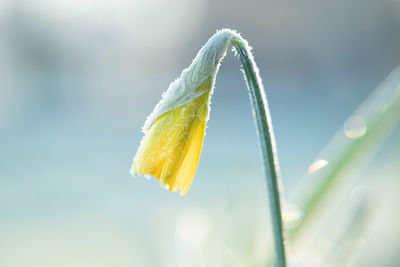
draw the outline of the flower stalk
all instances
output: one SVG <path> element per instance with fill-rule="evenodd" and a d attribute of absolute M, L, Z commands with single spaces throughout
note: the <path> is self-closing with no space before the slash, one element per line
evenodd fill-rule
<path fill-rule="evenodd" d="M 274 242 L 276 257 L 276 266 L 282 267 L 286 266 L 286 259 L 284 233 L 282 215 L 281 200 L 282 190 L 281 192 L 280 171 L 274 135 L 272 126 L 272 122 L 265 93 L 258 69 L 246 41 L 239 36 L 232 38 L 231 42 L 238 54 L 243 67 L 243 71 L 248 88 L 258 135 L 262 157 L 263 169 L 265 173 L 267 185 L 270 207 L 270 213 L 272 222 Z"/>

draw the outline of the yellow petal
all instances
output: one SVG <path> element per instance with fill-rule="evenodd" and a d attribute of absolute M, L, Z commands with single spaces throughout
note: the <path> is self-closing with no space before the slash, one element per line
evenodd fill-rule
<path fill-rule="evenodd" d="M 180 188 L 181 190 L 181 195 L 186 194 L 190 187 L 198 165 L 199 160 L 203 142 L 205 130 L 206 121 L 196 118 L 195 118 L 188 140 L 190 140 L 185 148 L 183 160 L 176 174 L 175 173 L 176 177 L 173 184 L 169 184 L 171 189 Z"/>
<path fill-rule="evenodd" d="M 163 186 L 168 185 L 169 191 L 174 191 L 181 190 L 181 195 L 185 194 L 188 190 L 192 182 L 198 164 L 204 136 L 206 123 L 209 111 L 209 100 L 210 92 L 201 95 L 193 101 L 185 104 L 167 112 L 158 117 L 154 123 L 146 131 L 134 160 L 134 163 L 131 171 L 140 175 L 151 175 L 160 180 Z M 198 89 L 206 86 L 211 88 L 211 78 L 208 78 Z"/>

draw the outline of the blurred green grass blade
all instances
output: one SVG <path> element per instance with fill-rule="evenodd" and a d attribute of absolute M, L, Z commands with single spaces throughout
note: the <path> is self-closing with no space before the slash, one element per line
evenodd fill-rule
<path fill-rule="evenodd" d="M 400 122 L 400 67 L 397 67 L 371 95 L 367 99 L 354 114 L 351 118 L 362 118 L 367 130 L 353 140 L 344 134 L 346 129 L 341 129 L 335 136 L 331 143 L 325 150 L 330 151 L 326 154 L 334 154 L 328 160 L 329 164 L 318 178 L 319 179 L 308 184 L 303 192 L 302 199 L 299 204 L 303 214 L 297 225 L 290 229 L 288 233 L 291 240 L 295 239 L 299 232 L 313 216 L 320 206 L 330 193 L 342 179 L 344 172 L 350 167 L 360 161 L 373 155 L 377 148 L 381 146 L 392 131 Z"/>
<path fill-rule="evenodd" d="M 356 203 L 356 204 L 347 224 L 347 226 L 339 237 L 332 243 L 332 247 L 328 250 L 330 254 L 324 257 L 325 261 L 330 263 L 329 266 L 351 266 L 357 253 L 361 249 L 363 241 L 361 242 L 362 238 L 366 231 L 369 226 L 371 219 L 374 207 L 371 207 L 371 203 L 365 195 Z"/>

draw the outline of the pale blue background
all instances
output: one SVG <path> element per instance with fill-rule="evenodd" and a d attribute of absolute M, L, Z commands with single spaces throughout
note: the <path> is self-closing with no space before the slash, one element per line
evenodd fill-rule
<path fill-rule="evenodd" d="M 290 197 L 300 178 L 305 175 L 309 166 L 346 119 L 400 61 L 400 1 L 345 1 L 190 1 L 60 0 L 1 0 L 0 8 L 0 266 L 233 266 L 241 266 L 250 260 L 260 264 L 269 256 L 265 254 L 270 238 L 270 231 L 264 225 L 268 223 L 265 185 L 260 167 L 259 152 L 246 88 L 236 59 L 229 53 L 223 63 L 217 79 L 211 114 L 199 167 L 191 189 L 184 198 L 159 188 L 158 181 L 129 176 L 130 164 L 140 141 L 142 124 L 167 87 L 191 61 L 198 50 L 217 29 L 228 27 L 239 30 L 254 48 L 254 54 L 266 88 L 275 129 L 286 197 Z M 398 131 L 393 144 L 384 150 L 390 163 L 399 148 Z"/>

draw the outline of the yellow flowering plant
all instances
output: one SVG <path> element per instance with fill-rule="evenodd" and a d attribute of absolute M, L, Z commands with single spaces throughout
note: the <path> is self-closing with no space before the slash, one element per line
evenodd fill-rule
<path fill-rule="evenodd" d="M 198 165 L 210 109 L 210 100 L 219 66 L 231 43 L 242 64 L 244 76 L 248 87 L 261 149 L 263 167 L 265 172 L 269 201 L 269 209 L 271 217 L 275 252 L 275 266 L 286 267 L 286 256 L 281 203 L 280 174 L 275 142 L 267 100 L 258 69 L 246 41 L 237 33 L 231 30 L 225 29 L 214 34 L 201 49 L 189 67 L 183 71 L 180 77 L 171 84 L 142 127 L 144 135 L 133 161 L 131 173 L 146 176 L 152 176 L 161 181 L 161 185 L 171 191 L 180 191 L 182 196 L 188 192 Z M 328 160 L 320 160 L 311 166 L 310 173 L 324 167 L 325 171 L 318 181 L 306 185 L 304 200 L 299 204 L 303 215 L 288 230 L 288 237 L 292 245 L 299 247 L 302 239 L 299 232 L 308 230 L 304 226 L 317 214 L 318 209 L 334 189 L 334 185 L 342 180 L 347 169 L 363 155 L 372 153 L 374 147 L 378 146 L 399 122 L 400 102 L 400 69 L 396 69 L 387 80 L 356 113 L 357 118 L 365 118 L 363 130 L 353 137 L 350 142 L 338 142 L 346 144 L 337 155 Z M 338 136 L 343 138 L 343 131 L 339 131 Z M 338 147 L 337 142 L 333 142 L 332 147 Z M 365 219 L 357 217 L 360 222 Z M 362 224 L 356 222 L 357 227 Z"/>
<path fill-rule="evenodd" d="M 286 266 L 285 245 L 283 231 L 281 204 L 280 176 L 272 125 L 267 102 L 258 69 L 246 41 L 237 33 L 227 28 L 214 34 L 200 50 L 190 66 L 182 72 L 181 76 L 171 84 L 144 124 L 143 131 L 144 135 L 132 164 L 131 173 L 146 176 L 152 176 L 161 181 L 161 185 L 171 191 L 180 191 L 182 195 L 186 194 L 190 187 L 198 165 L 210 109 L 210 100 L 219 66 L 227 51 L 229 44 L 233 46 L 242 63 L 243 71 L 249 91 L 259 138 L 263 161 L 264 170 L 266 174 L 269 193 L 270 210 L 273 228 L 276 257 L 276 265 L 282 267 Z"/>

